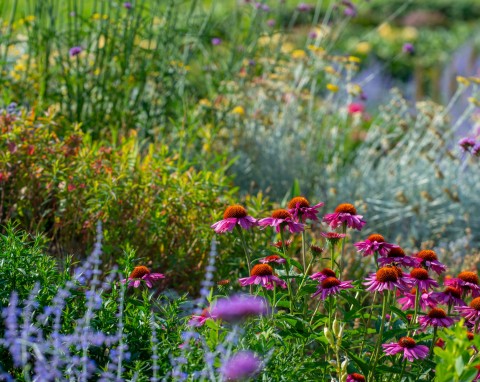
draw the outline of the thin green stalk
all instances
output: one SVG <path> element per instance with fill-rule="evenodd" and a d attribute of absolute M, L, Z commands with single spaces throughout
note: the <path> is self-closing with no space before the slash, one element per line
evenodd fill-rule
<path fill-rule="evenodd" d="M 280 227 L 280 235 L 282 244 L 282 248 L 284 256 L 286 260 L 285 265 L 286 274 L 287 278 L 287 286 L 290 298 L 290 312 L 293 312 L 293 301 L 294 301 L 289 274 L 289 266 L 290 268 L 289 258 L 287 255 L 284 236 L 283 227 Z"/>
<path fill-rule="evenodd" d="M 316 314 L 317 313 L 321 303 L 321 301 L 319 298 L 319 302 L 318 302 L 316 307 L 313 313 L 309 324 L 312 325 L 314 319 Z"/>
<path fill-rule="evenodd" d="M 341 278 L 344 265 L 343 263 L 344 261 L 345 247 L 346 235 L 342 240 L 341 257 L 339 263 L 339 278 L 340 276 Z M 347 226 L 346 223 L 343 223 L 342 232 L 343 234 L 347 234 L 346 233 Z"/>
<path fill-rule="evenodd" d="M 306 270 L 306 239 L 305 230 L 303 230 L 302 233 L 302 256 L 303 264 L 302 262 L 303 267 L 303 271 L 305 274 Z"/>
<path fill-rule="evenodd" d="M 410 324 L 410 328 L 407 334 L 407 336 L 409 336 L 412 329 L 411 327 L 415 324 L 418 310 L 420 295 L 418 288 L 416 290 L 416 296 L 415 300 L 414 313 L 411 320 Z"/>
<path fill-rule="evenodd" d="M 250 276 L 251 270 L 251 263 L 249 251 L 247 246 L 245 238 L 243 233 L 242 228 L 237 225 L 236 227 L 240 237 L 245 254 L 246 257 L 248 270 Z"/>
<path fill-rule="evenodd" d="M 436 326 L 434 326 L 434 330 L 432 342 L 429 353 L 429 357 L 432 357 L 433 355 L 433 348 L 434 350 L 436 340 L 438 327 Z"/>
<path fill-rule="evenodd" d="M 333 271 L 334 269 L 334 245 L 330 245 L 331 255 L 331 265 L 330 267 Z M 341 277 L 340 274 L 339 277 Z"/>
<path fill-rule="evenodd" d="M 378 336 L 374 354 L 374 360 L 372 368 L 370 369 L 368 381 L 371 381 L 374 376 L 373 374 L 379 357 L 380 352 L 380 348 L 382 340 L 385 324 L 386 313 L 387 309 L 387 305 L 389 297 L 389 291 L 385 291 L 385 295 L 383 299 L 382 310 L 382 314 L 380 327 L 380 331 Z"/>
<path fill-rule="evenodd" d="M 375 291 L 374 294 L 372 301 L 372 305 L 368 319 L 366 324 L 363 338 L 360 350 L 360 354 L 361 356 L 366 340 L 366 339 L 368 332 L 368 328 L 370 325 L 371 319 L 373 312 L 374 307 L 377 293 L 377 291 Z"/>

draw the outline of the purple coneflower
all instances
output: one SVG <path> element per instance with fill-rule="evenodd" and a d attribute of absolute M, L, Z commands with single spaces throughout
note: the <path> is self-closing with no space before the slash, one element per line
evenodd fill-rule
<path fill-rule="evenodd" d="M 393 290 L 396 288 L 403 290 L 407 287 L 403 276 L 399 274 L 399 269 L 392 267 L 383 267 L 378 269 L 376 273 L 371 273 L 369 277 L 366 278 L 367 282 L 362 283 L 368 287 L 365 289 L 371 292 L 375 291 L 380 292 L 386 290 Z"/>
<path fill-rule="evenodd" d="M 463 151 L 467 152 L 471 151 L 469 150 L 474 147 L 476 143 L 476 140 L 473 138 L 465 137 L 461 139 L 460 139 L 458 143 L 458 144 L 462 149 Z"/>
<path fill-rule="evenodd" d="M 476 297 L 478 298 L 474 298 L 470 303 L 469 306 L 456 306 L 455 309 L 457 311 L 470 322 L 473 323 L 480 321 L 480 297 Z"/>
<path fill-rule="evenodd" d="M 401 247 L 394 247 L 389 251 L 385 257 L 381 257 L 377 260 L 381 266 L 385 266 L 389 264 L 396 263 L 394 264 L 400 265 L 404 267 L 411 267 L 415 268 L 419 266 L 421 260 L 407 256 Z"/>
<path fill-rule="evenodd" d="M 80 46 L 75 46 L 70 49 L 69 52 L 70 57 L 74 57 L 80 54 L 83 50 L 84 49 Z"/>
<path fill-rule="evenodd" d="M 260 285 L 264 287 L 269 290 L 274 289 L 274 286 L 277 285 L 283 288 L 287 288 L 286 282 L 275 276 L 273 272 L 273 268 L 267 264 L 256 264 L 251 270 L 250 277 L 243 278 L 239 279 L 241 286 L 254 285 Z"/>
<path fill-rule="evenodd" d="M 355 243 L 355 248 L 356 246 L 359 252 L 363 252 L 363 257 L 374 254 L 376 251 L 381 256 L 385 256 L 392 248 L 399 247 L 394 244 L 387 243 L 382 235 L 378 234 L 372 234 L 364 241 Z"/>
<path fill-rule="evenodd" d="M 308 12 L 315 8 L 314 7 L 314 6 L 310 4 L 304 3 L 299 3 L 297 6 L 297 10 L 300 12 Z"/>
<path fill-rule="evenodd" d="M 457 288 L 461 288 L 463 292 L 471 293 L 473 297 L 478 297 L 480 294 L 479 280 L 478 276 L 475 272 L 467 271 L 463 271 L 458 274 L 457 278 L 453 278 L 445 280 L 445 286 L 452 286 Z"/>
<path fill-rule="evenodd" d="M 200 327 L 203 326 L 208 319 L 216 319 L 216 316 L 212 315 L 209 308 L 204 308 L 201 314 L 202 315 L 192 315 L 192 316 L 188 324 L 188 325 L 196 327 Z"/>
<path fill-rule="evenodd" d="M 283 246 L 284 244 L 287 249 L 290 246 L 293 241 L 292 239 L 288 239 L 290 240 L 286 240 L 283 244 L 281 240 L 278 241 L 270 244 L 274 246 L 274 247 L 279 248 L 281 249 Z"/>
<path fill-rule="evenodd" d="M 274 19 L 268 19 L 266 22 L 267 26 L 272 27 L 274 27 L 276 23 L 276 20 Z"/>
<path fill-rule="evenodd" d="M 260 359 L 256 357 L 254 353 L 250 351 L 239 351 L 227 360 L 221 367 L 220 371 L 224 378 L 227 380 L 237 381 L 247 379 L 255 376 L 261 369 L 262 363 Z"/>
<path fill-rule="evenodd" d="M 346 382 L 365 382 L 366 380 L 364 376 L 360 374 L 357 373 L 347 374 Z"/>
<path fill-rule="evenodd" d="M 123 5 L 124 8 L 128 10 L 131 10 L 132 8 L 132 3 L 130 2 L 124 2 Z"/>
<path fill-rule="evenodd" d="M 397 300 L 400 305 L 402 310 L 414 309 L 415 305 L 417 289 L 412 287 L 410 293 L 406 292 L 403 297 Z M 432 296 L 432 292 L 428 293 L 427 291 L 423 291 L 419 298 L 419 305 L 422 310 L 424 310 L 427 308 L 434 308 L 437 306 L 437 302 Z"/>
<path fill-rule="evenodd" d="M 269 255 L 271 256 L 267 256 L 259 260 L 260 263 L 265 264 L 272 263 L 283 264 L 287 261 L 285 259 L 277 255 Z"/>
<path fill-rule="evenodd" d="M 259 297 L 247 295 L 235 295 L 229 298 L 222 298 L 217 301 L 212 309 L 211 314 L 216 318 L 229 322 L 236 323 L 244 320 L 250 317 L 266 315 L 269 309 L 268 305 L 265 299 Z"/>
<path fill-rule="evenodd" d="M 257 225 L 257 220 L 251 216 L 247 215 L 247 210 L 243 207 L 239 205 L 233 205 L 228 207 L 227 207 L 224 213 L 224 219 L 219 221 L 215 223 L 211 226 L 215 231 L 215 232 L 220 234 L 226 232 L 232 231 L 238 225 L 244 229 L 248 229 L 252 227 Z"/>
<path fill-rule="evenodd" d="M 311 279 L 320 281 L 320 282 L 329 277 L 334 277 L 335 279 L 336 275 L 335 272 L 329 268 L 324 268 L 323 270 L 314 274 L 310 276 Z"/>
<path fill-rule="evenodd" d="M 447 316 L 446 312 L 442 309 L 438 308 L 434 308 L 430 310 L 428 314 L 420 317 L 419 322 L 422 329 L 426 329 L 428 326 L 439 327 L 449 327 L 454 324 L 454 320 Z"/>
<path fill-rule="evenodd" d="M 334 247 L 339 241 L 347 236 L 346 234 L 333 232 L 321 232 L 320 235 L 325 238 L 329 245 Z"/>
<path fill-rule="evenodd" d="M 293 216 L 287 210 L 283 209 L 278 209 L 273 211 L 271 217 L 265 218 L 258 221 L 258 225 L 263 227 L 270 226 L 275 228 L 277 232 L 288 229 L 292 233 L 296 233 L 304 231 L 304 224 L 300 223 L 294 221 Z"/>
<path fill-rule="evenodd" d="M 149 269 L 145 266 L 138 266 L 133 269 L 128 279 L 121 280 L 123 284 L 129 281 L 128 287 L 132 286 L 136 288 L 140 286 L 142 280 L 145 281 L 148 288 L 152 288 L 153 285 L 152 282 L 166 277 L 162 274 L 158 273 L 151 273 Z"/>
<path fill-rule="evenodd" d="M 410 337 L 402 337 L 397 343 L 381 344 L 384 350 L 387 355 L 394 355 L 400 352 L 403 352 L 403 358 L 408 360 L 412 362 L 416 359 L 423 359 L 427 357 L 429 350 L 427 346 L 421 345 L 417 345 L 415 340 Z"/>
<path fill-rule="evenodd" d="M 217 46 L 221 44 L 222 42 L 222 40 L 220 38 L 216 37 L 214 38 L 212 38 L 211 41 L 212 45 Z"/>
<path fill-rule="evenodd" d="M 337 206 L 334 213 L 325 215 L 323 221 L 327 223 L 333 230 L 340 226 L 344 224 L 348 227 L 354 229 L 361 230 L 366 223 L 363 219 L 363 215 L 358 215 L 355 207 L 352 204 L 344 203 Z"/>
<path fill-rule="evenodd" d="M 438 261 L 438 258 L 436 254 L 433 250 L 423 250 L 419 252 L 414 256 L 421 262 L 422 267 L 423 266 L 427 269 L 431 269 L 435 272 L 440 275 L 442 273 L 446 271 L 447 267 L 443 264 Z"/>
<path fill-rule="evenodd" d="M 432 297 L 440 304 L 451 306 L 466 306 L 466 304 L 461 297 L 462 295 L 462 289 L 458 287 L 449 286 L 442 292 L 436 292 L 432 293 Z"/>
<path fill-rule="evenodd" d="M 318 209 L 324 205 L 323 201 L 311 207 L 309 202 L 306 198 L 302 197 L 293 197 L 288 204 L 288 211 L 293 215 L 294 219 L 298 219 L 304 221 L 308 219 L 313 220 L 318 220 L 317 214 L 319 213 Z"/>
<path fill-rule="evenodd" d="M 352 281 L 341 281 L 335 277 L 327 277 L 322 280 L 317 287 L 317 291 L 311 296 L 313 298 L 319 295 L 321 295 L 320 299 L 324 300 L 331 295 L 338 294 L 341 290 L 346 289 L 353 288 Z"/>
<path fill-rule="evenodd" d="M 422 268 L 413 268 L 407 278 L 407 282 L 410 286 L 415 287 L 421 290 L 428 290 L 434 287 L 438 287 L 438 283 L 434 279 L 430 278 L 427 270 Z"/>
<path fill-rule="evenodd" d="M 413 44 L 409 43 L 405 43 L 402 48 L 403 53 L 409 54 L 412 55 L 415 53 L 415 48 Z"/>

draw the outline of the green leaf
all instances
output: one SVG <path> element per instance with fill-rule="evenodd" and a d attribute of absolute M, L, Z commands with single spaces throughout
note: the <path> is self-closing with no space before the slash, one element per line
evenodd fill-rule
<path fill-rule="evenodd" d="M 459 376 L 463 373 L 464 367 L 465 366 L 464 361 L 462 356 L 458 356 L 455 362 L 455 369 L 458 376 L 459 374 Z"/>

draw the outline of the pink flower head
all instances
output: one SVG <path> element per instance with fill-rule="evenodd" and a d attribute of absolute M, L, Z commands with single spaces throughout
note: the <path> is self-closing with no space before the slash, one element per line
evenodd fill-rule
<path fill-rule="evenodd" d="M 254 226 L 258 225 L 256 219 L 248 215 L 246 209 L 239 205 L 233 205 L 228 207 L 227 207 L 224 213 L 224 219 L 219 221 L 215 223 L 211 226 L 215 231 L 217 233 L 221 234 L 221 233 L 233 231 L 237 224 L 244 229 L 249 229 Z"/>
<path fill-rule="evenodd" d="M 432 297 L 440 304 L 452 306 L 466 306 L 466 304 L 461 297 L 462 295 L 462 289 L 458 287 L 449 286 L 442 292 L 436 292 L 432 293 Z"/>
<path fill-rule="evenodd" d="M 262 367 L 262 363 L 260 359 L 254 355 L 254 353 L 250 351 L 239 351 L 231 357 L 224 363 L 220 369 L 220 371 L 224 378 L 229 381 L 236 381 L 245 380 L 254 377 L 260 371 Z"/>
<path fill-rule="evenodd" d="M 265 264 L 272 263 L 283 264 L 287 261 L 285 259 L 277 255 L 269 255 L 271 256 L 267 256 L 259 260 L 260 263 Z"/>
<path fill-rule="evenodd" d="M 434 287 L 438 287 L 438 283 L 434 279 L 430 278 L 427 270 L 422 268 L 415 268 L 411 270 L 409 277 L 407 275 L 407 283 L 412 287 L 416 287 L 421 290 L 428 290 Z"/>
<path fill-rule="evenodd" d="M 366 380 L 364 376 L 360 374 L 356 373 L 351 373 L 353 374 L 348 374 L 347 377 L 346 382 L 365 382 Z"/>
<path fill-rule="evenodd" d="M 348 105 L 348 114 L 355 114 L 359 113 L 360 114 L 364 112 L 365 110 L 365 106 L 361 103 L 356 103 L 354 102 Z"/>
<path fill-rule="evenodd" d="M 467 271 L 463 271 L 458 274 L 457 278 L 453 278 L 445 280 L 445 285 L 454 287 L 461 288 L 463 292 L 471 293 L 473 297 L 478 297 L 480 294 L 479 280 L 478 276 L 475 272 Z"/>
<path fill-rule="evenodd" d="M 212 315 L 227 322 L 236 323 L 240 322 L 250 317 L 266 315 L 269 310 L 268 304 L 265 299 L 256 296 L 244 295 L 235 295 L 228 298 L 219 299 L 214 306 L 212 310 Z"/>
<path fill-rule="evenodd" d="M 69 52 L 70 57 L 74 57 L 80 54 L 83 50 L 84 49 L 80 46 L 75 46 L 70 49 Z"/>
<path fill-rule="evenodd" d="M 251 273 L 250 277 L 243 278 L 239 279 L 240 284 L 241 286 L 254 285 L 260 285 L 264 287 L 269 290 L 274 289 L 274 286 L 277 285 L 284 289 L 287 287 L 286 282 L 274 275 L 273 269 L 270 265 L 266 264 L 257 264 L 251 269 Z"/>
<path fill-rule="evenodd" d="M 425 267 L 427 269 L 431 269 L 435 272 L 440 275 L 442 273 L 446 271 L 447 267 L 443 264 L 439 262 L 436 253 L 432 250 L 423 250 L 418 253 L 414 256 L 421 262 L 421 265 Z"/>
<path fill-rule="evenodd" d="M 385 266 L 391 264 L 396 264 L 405 267 L 410 267 L 415 268 L 420 265 L 420 260 L 411 257 L 406 255 L 402 248 L 398 247 L 398 246 L 390 249 L 385 257 L 381 257 L 377 260 L 381 266 Z"/>
<path fill-rule="evenodd" d="M 314 274 L 309 277 L 314 280 L 318 280 L 320 282 L 329 277 L 336 277 L 336 275 L 334 271 L 328 268 L 324 268 L 323 270 Z"/>
<path fill-rule="evenodd" d="M 323 201 L 311 207 L 309 202 L 306 198 L 302 197 L 293 197 L 288 204 L 288 210 L 293 216 L 295 220 L 300 220 L 304 221 L 308 219 L 313 220 L 318 220 L 317 214 L 319 213 L 318 209 L 324 205 Z"/>
<path fill-rule="evenodd" d="M 333 246 L 334 247 L 339 241 L 347 236 L 346 234 L 333 232 L 321 232 L 320 235 L 325 238 L 329 245 Z"/>
<path fill-rule="evenodd" d="M 274 227 L 278 233 L 282 230 L 288 230 L 292 233 L 296 233 L 304 231 L 304 224 L 295 222 L 291 213 L 284 209 L 278 209 L 273 211 L 271 217 L 265 218 L 258 221 L 258 224 L 263 227 L 269 226 Z"/>
<path fill-rule="evenodd" d="M 341 281 L 335 277 L 327 277 L 322 280 L 317 287 L 317 291 L 311 296 L 312 298 L 321 295 L 321 300 L 325 300 L 328 296 L 338 294 L 341 290 L 346 289 L 353 288 L 352 281 Z"/>
<path fill-rule="evenodd" d="M 395 267 L 383 267 L 378 269 L 376 273 L 371 273 L 366 279 L 367 281 L 363 284 L 368 287 L 365 289 L 371 292 L 375 291 L 380 292 L 386 290 L 393 290 L 397 288 L 404 291 L 407 287 L 405 280 L 402 273 L 400 269 Z"/>
<path fill-rule="evenodd" d="M 449 327 L 454 324 L 454 320 L 447 316 L 446 312 L 442 309 L 438 308 L 434 308 L 430 310 L 428 314 L 420 317 L 419 321 L 421 329 L 425 329 L 430 326 L 435 327 Z"/>
<path fill-rule="evenodd" d="M 201 315 L 192 315 L 192 316 L 188 324 L 189 325 L 195 327 L 199 327 L 203 326 L 208 319 L 216 319 L 216 316 L 211 314 L 210 309 L 206 308 L 202 311 Z"/>
<path fill-rule="evenodd" d="M 460 147 L 461 147 L 463 151 L 467 152 L 476 145 L 476 140 L 473 138 L 465 137 L 461 139 L 460 140 L 458 143 Z"/>
<path fill-rule="evenodd" d="M 394 355 L 398 353 L 403 352 L 403 358 L 408 359 L 411 363 L 416 359 L 423 359 L 427 357 L 429 350 L 427 346 L 421 345 L 417 345 L 415 340 L 410 337 L 403 337 L 396 343 L 382 344 L 384 351 L 387 355 Z"/>
<path fill-rule="evenodd" d="M 415 305 L 417 289 L 413 287 L 409 294 L 408 292 L 404 293 L 404 297 L 400 298 L 397 300 L 400 305 L 402 310 L 414 309 Z M 427 291 L 422 291 L 424 292 L 420 295 L 419 302 L 420 307 L 423 311 L 428 308 L 434 308 L 437 306 L 437 302 L 432 296 L 432 292 L 428 293 Z"/>
<path fill-rule="evenodd" d="M 127 279 L 122 280 L 122 283 L 127 283 L 125 282 L 130 281 L 128 285 L 130 287 L 132 286 L 136 288 L 140 286 L 142 280 L 145 281 L 148 288 L 152 288 L 153 285 L 152 282 L 166 277 L 162 274 L 158 273 L 151 273 L 147 267 L 143 266 L 138 266 L 133 269 L 130 275 Z"/>
<path fill-rule="evenodd" d="M 361 230 L 366 223 L 363 219 L 363 216 L 357 214 L 356 208 L 351 204 L 345 203 L 337 206 L 334 213 L 325 215 L 323 221 L 327 223 L 333 230 L 340 226 L 344 224 L 348 227 L 354 229 Z"/>
<path fill-rule="evenodd" d="M 386 242 L 383 236 L 379 234 L 371 234 L 366 240 L 362 242 L 358 242 L 354 244 L 358 249 L 358 252 L 363 252 L 363 257 L 374 254 L 376 251 L 381 256 L 385 256 L 393 248 L 398 247 L 398 246 Z"/>
<path fill-rule="evenodd" d="M 470 303 L 469 306 L 456 306 L 455 309 L 457 311 L 471 323 L 474 323 L 480 321 L 480 297 L 476 297 L 478 298 L 474 298 Z"/>
<path fill-rule="evenodd" d="M 290 246 L 293 241 L 292 239 L 288 239 L 290 240 L 286 240 L 285 243 L 281 243 L 283 242 L 280 240 L 276 242 L 270 244 L 272 245 L 277 248 L 278 248 L 282 249 L 284 244 L 287 249 Z"/>

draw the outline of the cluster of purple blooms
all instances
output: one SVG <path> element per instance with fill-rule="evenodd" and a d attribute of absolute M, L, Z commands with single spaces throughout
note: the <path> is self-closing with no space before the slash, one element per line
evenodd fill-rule
<path fill-rule="evenodd" d="M 458 144 L 464 152 L 468 152 L 469 153 L 473 156 L 479 157 L 480 155 L 480 142 L 477 142 L 475 138 L 467 137 L 460 139 L 459 143 Z"/>

